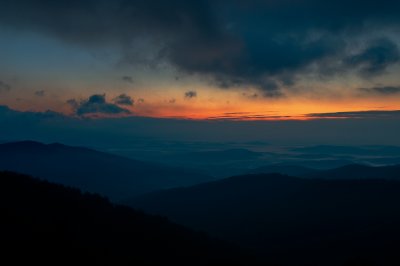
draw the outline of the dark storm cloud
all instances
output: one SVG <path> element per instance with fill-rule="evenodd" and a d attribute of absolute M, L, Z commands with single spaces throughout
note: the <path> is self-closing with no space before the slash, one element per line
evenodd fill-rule
<path fill-rule="evenodd" d="M 174 63 L 190 72 L 206 74 L 214 77 L 217 85 L 223 88 L 228 88 L 244 86 L 255 86 L 262 90 L 266 91 L 265 96 L 273 96 L 280 95 L 279 91 L 282 86 L 289 87 L 295 84 L 297 75 L 306 71 L 308 67 L 317 63 L 319 72 L 333 74 L 356 70 L 362 73 L 380 74 L 389 66 L 398 62 L 396 54 L 398 48 L 388 39 L 384 41 L 370 41 L 366 41 L 368 49 L 357 54 L 353 59 L 353 63 L 341 64 L 337 70 L 331 71 L 330 66 L 333 62 L 344 61 L 350 56 L 347 50 L 352 50 L 352 38 L 362 38 L 371 33 L 365 25 L 373 22 L 375 26 L 385 28 L 391 26 L 398 27 L 399 19 L 393 5 L 399 7 L 399 3 L 374 1 L 313 1 L 235 1 L 236 5 L 231 3 L 223 5 L 221 16 L 225 24 L 224 36 L 220 39 L 213 39 L 214 43 L 210 41 L 197 41 L 191 45 L 182 45 L 172 57 Z"/>
<path fill-rule="evenodd" d="M 384 87 L 379 87 L 363 88 L 359 88 L 359 91 L 362 93 L 368 94 L 387 95 L 399 94 L 400 92 L 400 86 L 382 86 Z"/>
<path fill-rule="evenodd" d="M 37 96 L 41 97 L 45 96 L 45 91 L 43 90 L 38 90 L 37 92 L 36 90 L 34 94 Z"/>
<path fill-rule="evenodd" d="M 103 0 L 61 0 L 57 1 L 37 0 L 1 0 L 0 23 L 19 29 L 30 29 L 36 31 L 41 31 L 70 41 L 93 45 L 98 44 L 102 41 L 106 43 L 111 42 L 130 41 L 136 37 L 148 34 L 154 34 L 163 36 L 193 29 L 204 29 L 208 27 L 212 29 L 212 25 L 206 26 L 211 23 L 208 18 L 208 5 L 206 1 L 195 1 L 173 0 L 169 1 L 155 0 L 117 0 L 113 1 Z"/>
<path fill-rule="evenodd" d="M 185 99 L 191 99 L 197 97 L 197 92 L 195 91 L 186 91 L 184 95 Z"/>
<path fill-rule="evenodd" d="M 5 91 L 10 91 L 11 89 L 11 85 L 8 84 L 0 80 L 0 92 Z"/>
<path fill-rule="evenodd" d="M 105 94 L 95 94 L 84 100 L 78 101 L 75 99 L 71 99 L 66 102 L 73 108 L 76 115 L 80 116 L 91 115 L 101 114 L 110 115 L 129 114 L 131 113 L 129 110 L 122 108 L 115 104 L 108 103 L 105 98 Z"/>
<path fill-rule="evenodd" d="M 125 105 L 132 106 L 134 104 L 134 100 L 128 95 L 124 94 L 122 94 L 113 99 L 113 102 L 118 105 Z"/>
<path fill-rule="evenodd" d="M 322 113 L 314 113 L 306 115 L 307 117 L 316 118 L 400 118 L 400 110 L 385 111 L 373 110 L 370 110 L 366 111 L 362 111 L 344 112 Z"/>
<path fill-rule="evenodd" d="M 184 73 L 192 73 L 211 78 L 217 85 L 223 88 L 254 86 L 266 92 L 265 96 L 277 96 L 281 87 L 290 87 L 296 83 L 296 77 L 307 70 L 310 66 L 317 64 L 320 72 L 331 75 L 341 71 L 355 70 L 365 76 L 382 74 L 388 67 L 399 62 L 398 46 L 386 36 L 381 41 L 362 39 L 370 34 L 372 30 L 379 30 L 383 36 L 389 29 L 398 28 L 400 19 L 398 13 L 400 2 L 389 0 L 355 0 L 351 1 L 337 0 L 322 1 L 318 0 L 271 0 L 267 1 L 255 0 L 214 1 L 208 0 L 187 1 L 181 0 L 117 0 L 113 1 L 99 0 L 63 0 L 57 1 L 35 0 L 1 0 L 0 24 L 18 29 L 26 29 L 51 35 L 64 40 L 90 46 L 113 44 L 120 44 L 126 54 L 127 61 L 131 61 L 132 45 L 138 40 L 151 40 L 149 47 L 155 55 L 155 60 L 165 60 Z M 365 42 L 367 49 L 349 55 L 349 50 L 354 51 L 353 40 L 358 38 Z M 328 66 L 335 62 L 343 62 L 334 72 Z"/>

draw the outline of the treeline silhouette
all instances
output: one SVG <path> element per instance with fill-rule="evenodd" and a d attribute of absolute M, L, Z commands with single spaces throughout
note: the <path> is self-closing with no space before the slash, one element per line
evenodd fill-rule
<path fill-rule="evenodd" d="M 104 197 L 92 194 L 82 194 L 79 189 L 70 188 L 35 179 L 28 176 L 9 172 L 0 172 L 0 188 L 1 224 L 0 228 L 1 254 L 0 259 L 3 265 L 182 265 L 249 265 L 253 263 L 246 254 L 236 247 L 208 237 L 202 233 L 192 231 L 182 226 L 171 223 L 167 219 L 146 214 L 127 207 L 112 204 Z"/>

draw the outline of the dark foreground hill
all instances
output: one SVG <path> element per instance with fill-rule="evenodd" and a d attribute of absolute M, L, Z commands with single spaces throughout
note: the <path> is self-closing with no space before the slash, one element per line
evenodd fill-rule
<path fill-rule="evenodd" d="M 400 181 L 400 165 L 396 165 L 382 166 L 376 167 L 364 165 L 356 164 L 353 164 L 333 169 L 327 170 L 316 171 L 305 174 L 299 176 L 311 178 L 319 178 L 336 180 L 345 179 L 355 179 L 359 180 L 368 179 L 376 179 L 395 180 Z"/>
<path fill-rule="evenodd" d="M 239 176 L 186 188 L 174 189 L 151 194 L 131 200 L 129 204 L 153 213 L 164 215 L 175 221 L 193 228 L 204 230 L 210 234 L 255 250 L 267 257 L 286 265 L 400 265 L 400 254 L 398 250 L 400 246 L 400 183 L 387 180 L 333 180 L 297 178 L 276 174 L 264 175 L 255 175 Z"/>
<path fill-rule="evenodd" d="M 242 256 L 238 249 L 170 222 L 163 218 L 147 215 L 129 208 L 111 204 L 106 199 L 99 196 L 88 194 L 81 194 L 79 190 L 52 184 L 34 179 L 27 176 L 6 172 L 0 172 L 0 202 L 1 210 L 0 231 L 1 255 L 0 260 L 3 265 L 250 265 L 249 261 Z"/>
<path fill-rule="evenodd" d="M 160 189 L 191 185 L 212 180 L 211 177 L 176 168 L 168 167 L 157 164 L 139 161 L 86 148 L 68 146 L 56 143 L 47 145 L 42 143 L 30 141 L 19 142 L 0 144 L 0 170 L 6 170 L 18 172 L 40 177 L 50 181 L 70 186 L 77 187 L 85 191 L 96 192 L 116 200 L 125 199 L 128 197 Z"/>

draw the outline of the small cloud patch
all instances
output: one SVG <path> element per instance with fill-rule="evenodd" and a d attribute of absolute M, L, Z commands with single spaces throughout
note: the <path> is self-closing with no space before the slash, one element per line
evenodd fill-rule
<path fill-rule="evenodd" d="M 124 82 L 130 83 L 134 83 L 134 81 L 132 77 L 130 76 L 123 76 L 122 79 Z"/>
<path fill-rule="evenodd" d="M 115 104 L 107 102 L 106 99 L 105 94 L 95 94 L 86 99 L 79 101 L 75 99 L 71 99 L 66 102 L 73 108 L 75 114 L 79 116 L 86 116 L 102 114 L 105 115 L 114 115 L 131 114 L 131 111 L 124 108 L 122 108 Z"/>
<path fill-rule="evenodd" d="M 113 102 L 118 105 L 123 105 L 132 106 L 134 104 L 134 100 L 128 95 L 126 94 L 122 94 L 118 96 L 113 99 Z"/>
<path fill-rule="evenodd" d="M 197 96 L 197 92 L 195 91 L 186 91 L 184 95 L 185 99 L 189 99 L 196 98 Z"/>
<path fill-rule="evenodd" d="M 43 90 L 37 90 L 39 91 L 35 91 L 34 95 L 35 93 L 35 96 L 41 97 L 45 96 L 45 91 Z"/>
<path fill-rule="evenodd" d="M 12 86 L 0 80 L 0 92 L 5 91 L 7 92 L 11 90 L 12 87 L 10 87 Z"/>

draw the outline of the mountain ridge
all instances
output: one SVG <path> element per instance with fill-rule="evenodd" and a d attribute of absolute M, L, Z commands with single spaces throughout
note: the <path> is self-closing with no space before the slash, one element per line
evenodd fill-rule
<path fill-rule="evenodd" d="M 125 204 L 156 214 L 165 216 L 174 221 L 221 238 L 255 250 L 264 255 L 285 265 L 397 265 L 400 261 L 396 248 L 400 233 L 400 215 L 397 208 L 400 204 L 400 182 L 386 179 L 347 179 L 333 180 L 317 178 L 300 178 L 277 174 L 257 174 L 238 176 L 184 188 L 155 192 L 131 200 Z"/>
<path fill-rule="evenodd" d="M 16 142 L 0 144 L 0 170 L 4 170 L 15 171 L 35 176 L 59 183 L 74 186 L 87 191 L 100 193 L 117 200 L 144 193 L 160 189 L 178 186 L 185 186 L 212 180 L 212 177 L 184 169 L 166 166 L 159 164 L 136 160 L 120 156 L 83 147 L 75 147 L 57 143 L 48 144 L 32 141 L 24 141 L 20 142 Z"/>

